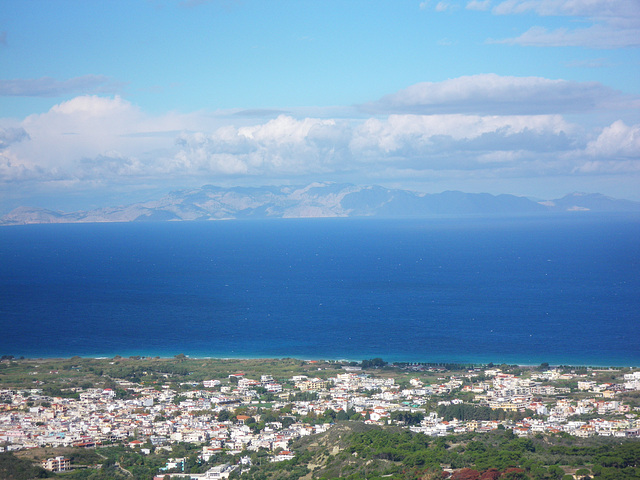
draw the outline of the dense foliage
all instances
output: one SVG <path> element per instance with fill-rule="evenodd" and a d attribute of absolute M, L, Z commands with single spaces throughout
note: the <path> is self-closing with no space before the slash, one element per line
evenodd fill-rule
<path fill-rule="evenodd" d="M 527 417 L 533 416 L 534 412 L 527 410 L 523 412 L 511 412 L 500 409 L 493 409 L 489 407 L 484 407 L 462 403 L 458 404 L 446 405 L 440 405 L 437 410 L 438 416 L 447 421 L 455 419 L 462 421 L 476 420 L 491 421 L 498 421 L 508 419 L 517 421 Z"/>
<path fill-rule="evenodd" d="M 10 453 L 0 453 L 0 478 L 4 480 L 30 480 L 36 478 L 46 478 L 53 475 L 40 467 L 35 466 L 30 462 L 16 457 Z"/>
<path fill-rule="evenodd" d="M 339 441 L 342 447 L 336 455 L 316 455 L 313 461 L 317 462 L 319 457 L 323 459 L 322 467 L 314 472 L 313 478 L 355 480 L 381 478 L 400 480 L 415 480 L 442 477 L 452 471 L 451 480 L 490 480 L 501 479 L 560 480 L 569 472 L 575 473 L 580 470 L 581 474 L 597 480 L 640 479 L 640 442 L 631 440 L 621 442 L 613 439 L 568 439 L 563 436 L 532 438 L 517 438 L 510 429 L 488 433 L 433 438 L 403 430 L 373 428 L 363 432 L 356 432 Z"/>

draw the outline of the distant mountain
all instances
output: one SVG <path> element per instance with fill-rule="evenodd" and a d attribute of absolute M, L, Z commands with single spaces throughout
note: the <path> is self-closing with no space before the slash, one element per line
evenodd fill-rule
<path fill-rule="evenodd" d="M 552 208 L 564 211 L 586 211 L 609 212 L 636 212 L 639 210 L 640 202 L 636 202 L 627 200 L 616 199 L 599 194 L 580 193 L 576 192 L 565 196 L 563 198 L 541 203 Z"/>
<path fill-rule="evenodd" d="M 555 211 L 640 212 L 640 202 L 613 199 L 599 194 L 587 194 L 575 193 L 556 200 L 538 202 L 522 197 L 507 195 L 476 194 L 451 191 L 435 194 L 425 194 L 399 189 L 389 189 L 378 186 L 359 186 L 348 184 L 314 183 L 306 186 L 256 187 L 243 187 L 225 188 L 208 185 L 195 189 L 189 189 L 172 192 L 157 201 L 138 203 L 132 205 L 66 213 L 37 208 L 21 207 L 15 209 L 0 219 L 0 224 L 109 222 L 154 221 L 182 221 L 251 218 L 353 217 L 423 217 L 439 215 L 508 215 L 541 214 Z"/>

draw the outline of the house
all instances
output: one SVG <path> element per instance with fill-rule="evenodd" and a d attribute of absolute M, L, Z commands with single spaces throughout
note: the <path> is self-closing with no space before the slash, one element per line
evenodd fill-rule
<path fill-rule="evenodd" d="M 295 387 L 303 391 L 308 391 L 321 390 L 326 388 L 328 382 L 324 380 L 318 378 L 315 378 L 304 381 L 295 383 Z"/>
<path fill-rule="evenodd" d="M 199 456 L 204 462 L 208 462 L 211 458 L 217 454 L 222 452 L 222 447 L 205 446 L 202 448 L 202 452 Z"/>
<path fill-rule="evenodd" d="M 271 462 L 278 462 L 282 461 L 291 460 L 295 458 L 295 454 L 291 451 L 283 450 L 270 459 Z"/>
<path fill-rule="evenodd" d="M 165 471 L 177 469 L 183 471 L 184 471 L 185 464 L 186 458 L 169 458 L 166 463 L 165 467 L 160 468 L 160 470 Z"/>
<path fill-rule="evenodd" d="M 42 467 L 47 470 L 54 472 L 61 472 L 70 470 L 70 460 L 62 456 L 58 456 L 54 458 L 50 458 L 42 461 Z"/>
<path fill-rule="evenodd" d="M 239 424 L 243 425 L 252 417 L 245 415 L 237 415 L 236 418 L 237 419 Z"/>
<path fill-rule="evenodd" d="M 282 392 L 282 385 L 275 383 L 271 382 L 273 383 L 267 383 L 265 386 L 266 390 L 271 393 L 278 393 Z"/>
<path fill-rule="evenodd" d="M 213 467 L 206 472 L 202 478 L 209 480 L 214 480 L 228 478 L 231 472 L 233 472 L 237 468 L 239 468 L 235 465 L 225 464 Z"/>

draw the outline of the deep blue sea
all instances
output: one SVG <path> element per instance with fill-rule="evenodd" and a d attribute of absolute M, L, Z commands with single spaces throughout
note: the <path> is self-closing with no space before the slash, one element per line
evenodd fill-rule
<path fill-rule="evenodd" d="M 0 227 L 0 354 L 31 357 L 142 355 L 146 356 L 253 357 L 360 360 L 379 356 L 388 361 L 598 365 L 640 365 L 640 215 L 606 216 L 579 214 L 510 219 L 445 218 L 422 220 L 338 219 L 291 219 L 211 222 L 37 225 Z"/>

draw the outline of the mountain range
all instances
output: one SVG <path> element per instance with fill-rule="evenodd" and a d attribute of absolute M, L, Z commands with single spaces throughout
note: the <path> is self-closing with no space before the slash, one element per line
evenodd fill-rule
<path fill-rule="evenodd" d="M 599 194 L 572 193 L 559 199 L 542 201 L 507 194 L 497 195 L 451 191 L 435 194 L 426 194 L 398 189 L 390 189 L 379 186 L 360 186 L 348 184 L 314 183 L 306 186 L 252 187 L 238 187 L 226 188 L 209 185 L 198 188 L 174 191 L 157 200 L 116 207 L 110 207 L 68 213 L 33 207 L 19 207 L 0 218 L 0 225 L 47 223 L 127 222 L 136 221 L 182 221 L 263 218 L 346 217 L 424 217 L 446 215 L 525 215 L 575 211 L 604 212 L 640 212 L 640 202 L 616 199 Z"/>

